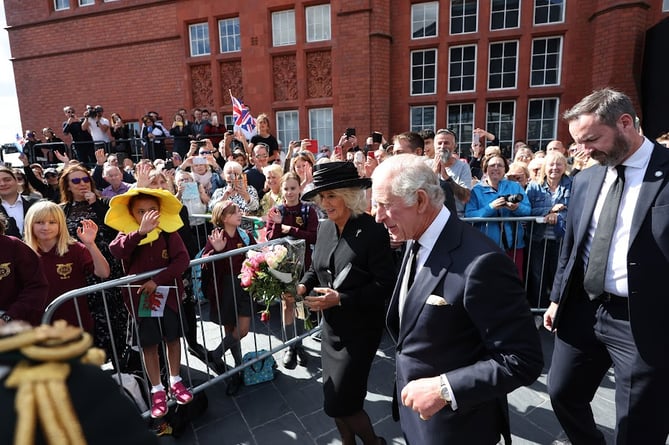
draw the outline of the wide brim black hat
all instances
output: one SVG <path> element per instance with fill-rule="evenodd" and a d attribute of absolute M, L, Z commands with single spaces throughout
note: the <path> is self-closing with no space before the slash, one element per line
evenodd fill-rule
<path fill-rule="evenodd" d="M 352 162 L 338 161 L 334 161 L 315 165 L 313 171 L 313 180 L 314 188 L 305 193 L 302 197 L 303 200 L 311 200 L 321 192 L 329 190 L 345 188 L 358 188 L 362 189 L 369 188 L 372 183 L 371 178 L 361 178 L 356 167 Z"/>

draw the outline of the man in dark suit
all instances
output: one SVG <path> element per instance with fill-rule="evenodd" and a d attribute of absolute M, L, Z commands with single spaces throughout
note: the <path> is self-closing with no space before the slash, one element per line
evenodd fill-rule
<path fill-rule="evenodd" d="M 581 171 L 574 179 L 569 206 L 566 231 L 551 296 L 551 304 L 544 317 L 544 326 L 556 332 L 555 345 L 548 381 L 548 390 L 554 410 L 569 439 L 575 444 L 606 444 L 603 434 L 596 426 L 590 404 L 599 384 L 610 367 L 614 367 L 616 391 L 616 444 L 664 444 L 669 433 L 669 337 L 664 330 L 669 303 L 666 293 L 666 276 L 669 269 L 669 150 L 641 136 L 636 125 L 636 114 L 631 101 L 625 94 L 609 89 L 594 91 L 565 113 L 571 135 L 581 150 L 600 163 Z M 607 201 L 610 188 L 622 190 L 614 207 Z M 600 240 L 607 225 L 610 230 L 605 245 Z"/>
<path fill-rule="evenodd" d="M 4 234 L 19 238 L 23 237 L 24 230 L 23 223 L 25 215 L 30 207 L 37 199 L 29 197 L 19 194 L 19 187 L 16 175 L 13 170 L 3 166 L 0 169 L 0 214 L 3 214 L 7 219 L 7 227 Z"/>
<path fill-rule="evenodd" d="M 513 262 L 484 234 L 458 218 L 443 205 L 443 194 L 436 174 L 417 156 L 397 155 L 382 162 L 373 174 L 372 195 L 377 206 L 376 220 L 385 224 L 393 240 L 410 240 L 387 314 L 388 330 L 396 342 L 396 396 L 401 396 L 399 418 L 407 443 L 414 445 L 449 444 L 497 444 L 502 436 L 510 443 L 509 415 L 506 394 L 521 386 L 532 383 L 541 372 L 543 361 L 539 339 L 522 285 Z M 420 247 L 415 258 L 415 279 L 411 285 L 407 262 L 413 262 L 413 247 L 417 242 Z"/>

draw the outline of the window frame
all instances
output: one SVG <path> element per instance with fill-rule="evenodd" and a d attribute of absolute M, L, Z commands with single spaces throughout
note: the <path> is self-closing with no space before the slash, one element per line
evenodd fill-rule
<path fill-rule="evenodd" d="M 437 105 L 417 105 L 415 106 L 410 106 L 409 111 L 409 115 L 410 131 L 418 132 L 424 129 L 428 128 L 434 130 L 436 129 Z M 414 111 L 420 111 L 421 117 L 421 121 L 420 125 L 415 123 L 414 122 Z M 432 115 L 432 120 L 431 124 L 426 123 L 425 117 L 426 113 L 424 112 L 431 109 Z"/>
<path fill-rule="evenodd" d="M 334 130 L 333 107 L 320 107 L 318 108 L 312 108 L 308 110 L 309 130 L 310 139 L 314 139 L 318 141 L 318 147 L 323 145 L 334 146 L 333 139 Z M 314 123 L 315 118 L 314 115 L 315 112 L 329 114 L 329 116 L 325 116 L 325 121 L 329 121 L 329 126 L 318 127 Z"/>
<path fill-rule="evenodd" d="M 519 42 L 518 40 L 507 40 L 503 41 L 489 42 L 488 55 L 488 74 L 487 91 L 496 91 L 516 89 L 518 88 L 518 84 Z M 504 86 L 505 74 L 509 74 L 504 69 L 505 61 L 507 57 L 505 55 L 507 44 L 515 44 L 515 50 L 514 79 L 513 86 Z M 502 71 L 498 73 L 492 73 L 493 58 L 491 57 L 493 45 L 499 45 L 503 45 L 502 50 L 501 65 Z M 491 87 L 492 75 L 501 76 L 500 87 Z"/>
<path fill-rule="evenodd" d="M 476 92 L 477 59 L 478 47 L 476 44 L 466 44 L 464 45 L 455 45 L 449 48 L 448 73 L 448 93 L 455 93 Z M 460 67 L 460 76 L 457 77 L 460 79 L 460 84 L 462 87 L 463 79 L 472 77 L 472 89 L 463 89 L 455 90 L 451 88 L 451 83 L 454 78 L 452 73 L 453 63 L 453 51 L 459 49 L 465 49 L 467 48 L 474 48 L 474 56 L 472 60 L 465 61 L 463 56 L 459 63 Z M 465 76 L 463 73 L 463 66 L 473 62 L 473 74 L 469 76 Z"/>
<path fill-rule="evenodd" d="M 478 26 L 479 4 L 478 0 L 450 0 L 449 31 L 450 35 L 456 35 L 478 33 Z M 473 15 L 474 29 L 472 30 L 467 30 L 467 18 L 471 19 L 472 15 L 466 13 L 466 5 L 469 3 L 475 3 L 475 11 Z M 462 32 L 454 32 L 454 19 L 462 19 Z M 455 4 L 459 1 L 462 6 L 462 15 L 454 14 L 454 7 L 459 6 Z"/>
<path fill-rule="evenodd" d="M 558 86 L 561 82 L 561 72 L 563 45 L 564 40 L 562 36 L 549 36 L 545 37 L 539 37 L 532 39 L 531 51 L 530 76 L 530 87 Z M 543 54 L 535 54 L 535 44 L 540 41 L 544 41 L 546 50 Z M 556 71 L 556 79 L 555 83 L 546 83 L 547 72 L 548 73 L 552 71 Z M 558 49 L 554 52 L 548 52 L 548 46 L 549 42 L 558 39 Z M 544 81 L 539 84 L 535 84 L 533 76 L 535 72 L 542 72 Z M 541 69 L 534 69 L 535 57 L 540 57 L 541 55 L 544 67 Z M 551 59 L 556 61 L 556 66 L 551 69 L 547 68 L 548 63 Z"/>
<path fill-rule="evenodd" d="M 54 0 L 54 11 L 60 11 L 69 10 L 71 5 L 70 4 L 70 0 Z"/>
<path fill-rule="evenodd" d="M 446 116 L 447 128 L 453 130 L 458 135 L 456 144 L 459 156 L 469 156 L 471 153 L 471 144 L 475 127 L 475 115 L 476 107 L 474 102 L 464 102 L 462 103 L 453 103 L 447 105 L 447 118 Z M 464 121 L 461 116 L 466 113 L 471 113 L 471 120 Z M 471 109 L 463 113 L 463 107 L 470 107 Z M 451 110 L 457 107 L 459 110 L 456 114 Z M 457 119 L 452 119 L 452 116 L 457 116 Z"/>
<path fill-rule="evenodd" d="M 533 142 L 538 142 L 536 149 L 545 149 L 545 146 L 551 141 L 557 138 L 558 125 L 560 117 L 559 114 L 559 110 L 560 102 L 559 97 L 541 97 L 539 98 L 532 98 L 528 99 L 527 118 L 527 142 L 530 147 Z M 531 113 L 532 103 L 539 102 L 540 100 L 543 104 L 541 113 L 542 115 L 540 119 L 531 119 L 532 114 Z M 548 101 L 554 101 L 554 116 L 551 118 L 545 118 L 546 102 Z M 541 133 L 538 138 L 532 138 L 530 132 L 535 127 L 534 122 L 539 122 L 539 126 Z M 552 122 L 551 134 L 544 137 L 543 132 L 546 122 Z"/>
<path fill-rule="evenodd" d="M 79 7 L 83 7 L 94 6 L 95 4 L 95 0 L 78 0 L 78 5 Z"/>
<path fill-rule="evenodd" d="M 561 23 L 565 23 L 566 9 L 566 0 L 561 0 L 560 9 L 560 20 L 550 21 L 551 12 L 550 14 L 551 8 L 556 6 L 550 4 L 551 0 L 534 0 L 533 15 L 533 26 L 541 26 L 554 24 Z M 544 8 L 548 11 L 546 15 L 548 19 L 544 22 L 537 22 L 537 14 L 538 10 Z M 542 1 L 548 4 L 542 5 L 538 5 L 538 1 Z M 663 0 L 666 2 L 669 0 Z"/>
<path fill-rule="evenodd" d="M 435 48 L 427 48 L 410 51 L 410 96 L 422 96 L 436 94 L 437 92 L 437 82 L 438 60 L 438 50 Z M 434 53 L 434 60 L 433 69 L 434 73 L 433 77 L 429 78 L 424 77 L 420 80 L 414 80 L 414 70 L 418 67 L 414 65 L 414 54 L 423 53 L 423 63 L 420 66 L 424 72 L 426 66 L 432 66 L 432 64 L 427 64 L 424 62 L 425 56 L 429 52 Z M 422 92 L 418 93 L 414 93 L 414 82 L 421 82 L 422 88 Z M 425 84 L 430 81 L 433 81 L 434 89 L 430 92 L 425 92 Z"/>
<path fill-rule="evenodd" d="M 669 12 L 669 0 L 663 0 L 662 11 L 665 12 Z"/>
<path fill-rule="evenodd" d="M 211 56 L 211 49 L 209 29 L 209 23 L 205 21 L 206 22 L 201 22 L 189 24 L 188 27 L 189 45 L 190 57 L 194 57 Z M 200 28 L 206 28 L 206 39 L 202 36 L 196 36 L 195 40 L 193 32 L 198 32 L 197 29 Z M 194 50 L 200 44 L 197 42 L 202 42 L 206 47 L 206 52 L 202 53 L 195 53 Z"/>
<path fill-rule="evenodd" d="M 331 5 L 327 3 L 318 5 L 308 6 L 305 9 L 305 27 L 306 41 L 309 43 L 313 42 L 328 41 L 332 39 L 332 34 Z M 327 14 L 320 12 L 320 18 L 327 18 L 327 23 L 318 24 L 309 22 L 314 19 L 313 14 L 309 14 L 316 10 L 327 8 Z M 321 37 L 312 37 L 312 35 L 319 26 L 322 28 L 321 33 Z"/>
<path fill-rule="evenodd" d="M 239 16 L 217 20 L 217 24 L 219 37 L 219 49 L 220 53 L 233 53 L 241 51 L 241 31 L 240 20 Z M 228 23 L 232 22 L 233 32 L 236 24 L 236 29 L 237 33 L 233 34 L 223 33 L 222 25 L 224 25 L 224 28 L 227 32 L 228 28 Z M 228 48 L 228 45 L 224 45 L 224 38 L 226 42 L 232 40 L 236 49 L 230 50 L 224 50 L 224 46 Z"/>
<path fill-rule="evenodd" d="M 427 2 L 415 3 L 411 5 L 411 40 L 416 40 L 439 37 L 439 1 L 429 1 Z M 430 27 L 426 23 L 426 12 L 428 7 L 434 7 L 434 34 L 426 35 L 424 31 Z M 417 31 L 414 26 L 418 23 L 422 23 L 423 26 L 419 29 L 423 31 L 423 35 L 416 37 L 415 34 Z M 418 22 L 415 16 L 418 8 L 422 8 L 422 21 Z"/>
<path fill-rule="evenodd" d="M 516 128 L 515 123 L 515 118 L 517 114 L 517 105 L 516 100 L 494 100 L 486 102 L 486 130 L 496 136 L 504 156 L 511 159 L 513 156 L 513 147 L 515 139 L 515 132 Z M 501 109 L 504 104 L 513 104 L 513 114 L 511 118 L 506 120 L 498 119 L 495 121 L 490 120 L 491 112 L 490 107 L 495 104 L 499 104 Z M 502 126 L 506 124 L 511 126 L 511 134 L 510 138 L 505 138 L 505 130 L 502 130 Z M 498 113 L 502 116 L 502 110 Z"/>
<path fill-rule="evenodd" d="M 272 12 L 271 16 L 272 30 L 272 47 L 278 47 L 296 45 L 295 9 L 285 9 L 287 10 L 276 11 Z M 288 26 L 289 18 L 283 18 L 286 17 L 292 17 L 292 28 L 286 30 L 282 29 L 282 26 Z M 287 33 L 287 37 L 283 35 Z"/>
<path fill-rule="evenodd" d="M 496 31 L 512 29 L 517 29 L 520 27 L 521 19 L 521 0 L 495 0 L 491 0 L 490 7 L 490 31 Z M 504 27 L 493 28 L 494 22 L 495 14 L 499 14 L 503 14 L 503 19 Z M 515 26 L 507 26 L 508 17 L 513 10 L 517 12 L 516 18 L 516 22 Z M 505 7 L 503 11 L 494 11 L 495 1 L 504 2 Z M 513 2 L 517 1 L 517 9 L 509 10 L 508 6 L 508 2 Z"/>
<path fill-rule="evenodd" d="M 295 109 L 293 110 L 286 110 L 276 111 L 275 115 L 276 129 L 276 136 L 277 140 L 281 141 L 282 148 L 287 151 L 290 140 L 300 140 L 299 115 L 299 110 Z M 290 116 L 290 119 L 293 119 L 296 124 L 296 128 L 286 129 L 285 123 L 286 119 L 286 116 Z"/>

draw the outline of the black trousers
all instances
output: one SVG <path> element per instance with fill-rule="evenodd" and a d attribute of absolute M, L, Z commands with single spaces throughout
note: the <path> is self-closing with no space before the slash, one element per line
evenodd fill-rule
<path fill-rule="evenodd" d="M 664 444 L 669 434 L 669 369 L 649 365 L 639 354 L 630 327 L 628 303 L 626 299 L 615 298 L 608 302 L 590 301 L 584 291 L 571 296 L 563 310 L 556 335 L 552 362 L 548 377 L 548 391 L 554 411 L 566 434 L 573 444 L 605 444 L 603 433 L 596 426 L 590 404 L 601 382 L 611 365 L 614 367 L 615 381 L 616 426 L 614 434 L 616 444 Z M 663 335 L 663 329 L 658 327 L 658 333 Z"/>

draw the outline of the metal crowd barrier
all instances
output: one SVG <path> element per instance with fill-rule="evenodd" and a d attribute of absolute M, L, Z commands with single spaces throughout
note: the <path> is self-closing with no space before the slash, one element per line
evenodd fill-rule
<path fill-rule="evenodd" d="M 553 230 L 553 225 L 546 224 L 544 217 L 528 216 L 526 217 L 497 217 L 475 218 L 462 218 L 462 220 L 473 225 L 479 223 L 486 227 L 492 224 L 503 224 L 510 223 L 514 224 L 514 239 L 520 235 L 522 226 L 524 247 L 520 248 L 514 245 L 512 249 L 514 253 L 518 250 L 522 249 L 524 253 L 523 284 L 527 293 L 531 309 L 535 314 L 543 313 L 548 306 L 548 297 L 547 290 L 552 284 L 552 277 L 546 277 L 546 268 L 556 266 L 557 258 L 562 242 L 562 238 L 555 239 L 555 246 L 550 239 L 544 238 L 539 242 L 535 242 L 533 249 L 532 239 L 535 229 L 540 225 L 545 225 L 545 230 Z M 533 277 L 532 270 L 541 270 L 539 277 Z M 505 249 L 500 240 L 499 247 Z M 551 252 L 557 252 L 555 256 L 551 256 Z M 553 267 L 552 271 L 554 276 L 555 269 Z"/>
<path fill-rule="evenodd" d="M 242 354 L 251 350 L 256 352 L 256 357 L 236 367 L 228 366 L 229 360 L 224 353 L 223 358 L 227 371 L 218 375 L 212 370 L 207 356 L 204 362 L 204 372 L 190 365 L 193 357 L 188 349 L 185 336 L 181 338 L 182 351 L 181 358 L 182 370 L 181 374 L 184 381 L 191 390 L 195 394 L 236 374 L 246 368 L 284 349 L 308 336 L 320 331 L 318 324 L 313 329 L 286 341 L 284 336 L 285 330 L 280 304 L 278 309 L 281 322 L 278 336 L 274 335 L 270 323 L 261 330 L 258 325 L 259 320 L 256 303 L 252 302 L 251 324 L 248 335 L 242 341 Z M 104 304 L 107 328 L 113 338 L 113 328 L 109 317 L 108 294 L 109 289 L 120 287 L 124 292 L 133 283 L 153 277 L 165 268 L 161 268 L 139 274 L 135 274 L 70 291 L 61 295 L 49 304 L 42 318 L 42 323 L 51 324 L 56 310 L 67 301 L 74 300 L 80 327 L 82 324 L 76 298 L 101 292 Z M 211 349 L 211 332 L 217 329 L 218 335 L 214 342 L 214 347 L 223 341 L 225 335 L 221 324 L 203 320 L 203 314 L 208 301 L 196 301 L 198 317 L 196 325 L 198 329 L 198 343 L 203 345 L 206 351 Z M 231 257 L 240 254 L 245 254 L 249 250 L 257 250 L 267 246 L 284 243 L 287 239 L 281 238 L 270 241 L 244 247 L 226 252 L 192 260 L 188 268 L 227 259 L 231 267 Z M 122 385 L 121 377 L 118 373 L 122 370 L 120 353 L 112 340 L 110 361 L 102 367 L 113 366 L 114 376 L 121 388 Z M 144 394 L 150 394 L 150 388 L 145 365 L 142 360 Z M 179 305 L 179 319 L 183 330 L 185 325 L 183 308 Z M 293 327 L 297 330 L 297 323 L 303 322 L 296 317 Z M 133 322 L 135 338 L 138 338 L 138 331 Z M 204 374 L 204 378 L 194 375 L 196 371 Z M 141 415 L 149 417 L 150 408 Z M 216 268 L 212 268 L 214 273 L 213 279 L 216 283 Z M 267 349 L 262 355 L 257 354 L 260 349 Z M 237 295 L 233 295 L 236 303 Z M 168 356 L 163 350 L 164 357 Z"/>

